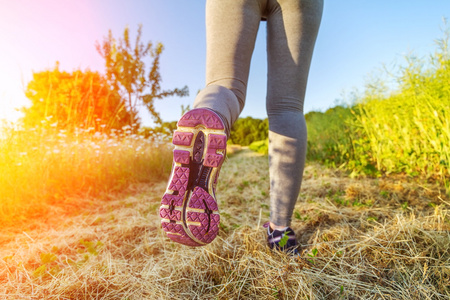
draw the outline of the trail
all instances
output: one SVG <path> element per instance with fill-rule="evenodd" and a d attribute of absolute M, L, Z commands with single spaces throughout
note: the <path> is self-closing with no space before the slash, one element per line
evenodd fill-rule
<path fill-rule="evenodd" d="M 230 298 L 268 299 L 315 298 L 324 299 L 362 297 L 367 299 L 385 296 L 400 299 L 420 299 L 425 296 L 445 299 L 450 293 L 448 288 L 450 268 L 449 237 L 448 201 L 438 187 L 424 184 L 420 186 L 403 178 L 350 178 L 343 172 L 326 168 L 317 164 L 307 164 L 300 198 L 296 206 L 292 226 L 297 233 L 303 255 L 313 262 L 312 267 L 279 254 L 270 252 L 265 245 L 265 233 L 261 226 L 269 217 L 269 183 L 267 158 L 244 149 L 230 157 L 223 166 L 217 192 L 221 217 L 221 230 L 218 238 L 210 245 L 200 248 L 191 248 L 176 244 L 167 239 L 160 228 L 158 209 L 167 182 L 139 185 L 130 189 L 130 195 L 114 200 L 83 206 L 78 213 L 64 218 L 61 222 L 17 233 L 0 250 L 0 299 L 226 299 Z M 447 270 L 439 275 L 437 270 Z"/>

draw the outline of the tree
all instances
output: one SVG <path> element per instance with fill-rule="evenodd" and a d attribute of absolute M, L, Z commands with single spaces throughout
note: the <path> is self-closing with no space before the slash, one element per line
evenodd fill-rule
<path fill-rule="evenodd" d="M 189 95 L 187 85 L 181 89 L 176 88 L 171 90 L 161 90 L 161 76 L 159 72 L 160 56 L 163 50 L 163 46 L 160 42 L 154 46 L 151 42 L 145 43 L 141 42 L 142 30 L 142 25 L 139 25 L 137 36 L 133 47 L 130 42 L 129 29 L 125 28 L 123 35 L 117 42 L 110 29 L 108 35 L 101 44 L 97 42 L 96 48 L 100 55 L 105 59 L 106 75 L 109 83 L 126 101 L 127 109 L 137 117 L 138 106 L 142 105 L 146 107 L 157 124 L 162 123 L 159 113 L 155 111 L 154 102 L 155 99 L 161 99 L 168 96 L 177 95 L 181 97 Z M 144 61 L 147 57 L 151 58 L 150 67 L 148 70 Z M 136 117 L 132 122 L 137 124 L 139 120 Z"/>
<path fill-rule="evenodd" d="M 33 73 L 33 78 L 28 84 L 25 93 L 26 97 L 31 101 L 31 106 L 20 109 L 24 114 L 22 122 L 25 127 L 39 127 L 52 125 L 61 129 L 72 130 L 76 128 L 91 128 L 104 131 L 114 128 L 118 130 L 135 118 L 134 112 L 127 110 L 124 102 L 120 96 L 108 83 L 105 77 L 97 72 L 76 70 L 70 73 L 59 70 L 59 63 L 57 62 L 54 69 L 40 72 Z"/>

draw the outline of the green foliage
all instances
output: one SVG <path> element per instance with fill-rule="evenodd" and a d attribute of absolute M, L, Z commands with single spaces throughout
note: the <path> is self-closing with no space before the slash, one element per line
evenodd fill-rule
<path fill-rule="evenodd" d="M 57 258 L 57 256 L 55 254 L 51 253 L 41 253 L 40 257 L 41 259 L 41 263 L 44 264 L 48 264 L 54 262 Z"/>
<path fill-rule="evenodd" d="M 85 251 L 92 255 L 98 255 L 98 251 L 103 245 L 104 244 L 100 241 L 95 242 L 93 241 L 84 240 L 80 240 L 80 244 L 85 248 L 83 249 L 78 249 L 79 254 L 80 253 L 82 253 Z"/>
<path fill-rule="evenodd" d="M 230 136 L 231 141 L 235 144 L 238 144 L 242 146 L 249 146 L 252 142 L 264 140 L 268 138 L 268 119 L 261 120 L 250 117 L 245 118 L 239 118 L 233 125 L 231 129 Z"/>
<path fill-rule="evenodd" d="M 345 162 L 354 155 L 354 151 L 352 142 L 355 137 L 353 128 L 351 126 L 351 121 L 353 116 L 349 107 L 337 106 L 327 110 L 325 113 L 319 112 L 310 112 L 305 115 L 308 131 L 308 145 L 307 158 L 310 160 L 317 160 L 329 165 L 338 166 Z"/>
<path fill-rule="evenodd" d="M 21 109 L 24 115 L 21 121 L 26 128 L 41 127 L 53 127 L 71 131 L 77 128 L 91 128 L 102 132 L 121 128 L 135 118 L 135 114 L 127 110 L 121 97 L 116 91 L 112 90 L 105 77 L 96 72 L 78 70 L 71 72 L 60 71 L 56 62 L 55 69 L 33 73 L 33 78 L 28 84 L 25 93 L 27 97 L 31 102 L 30 106 Z"/>
<path fill-rule="evenodd" d="M 348 108 L 337 106 L 324 113 L 313 112 L 306 115 L 308 130 L 308 159 L 320 161 L 332 166 L 337 166 L 348 169 L 354 174 L 363 174 L 376 175 L 394 173 L 402 173 L 411 176 L 422 176 L 426 179 L 444 183 L 448 189 L 450 157 L 450 57 L 448 49 L 449 33 L 439 43 L 439 48 L 427 61 L 411 57 L 407 58 L 407 65 L 399 69 L 396 78 L 399 86 L 388 94 L 380 79 L 368 83 L 365 91 L 355 106 Z"/>
<path fill-rule="evenodd" d="M 402 68 L 398 77 L 399 89 L 384 97 L 378 93 L 367 91 L 356 109 L 359 113 L 355 115 L 355 124 L 360 132 L 366 136 L 368 142 L 364 146 L 364 150 L 371 154 L 371 159 L 375 167 L 384 173 L 401 172 L 413 176 L 421 175 L 433 179 L 442 180 L 449 177 L 450 145 L 450 90 L 449 86 L 450 78 L 450 57 L 446 46 L 449 38 L 442 42 L 440 48 L 427 62 L 414 58 L 407 58 L 408 65 Z"/>
<path fill-rule="evenodd" d="M 268 150 L 269 140 L 267 139 L 262 141 L 257 141 L 253 142 L 249 145 L 249 149 L 258 153 L 264 154 L 266 155 L 268 154 Z"/>
<path fill-rule="evenodd" d="M 38 267 L 33 271 L 32 275 L 36 278 L 40 277 L 44 277 L 48 274 L 54 275 L 59 272 L 59 268 L 55 263 L 57 259 L 57 256 L 53 253 L 41 253 L 40 256 L 40 263 Z"/>
<path fill-rule="evenodd" d="M 155 99 L 162 99 L 166 97 L 176 95 L 181 97 L 189 95 L 187 86 L 180 89 L 164 90 L 161 89 L 161 76 L 159 72 L 160 59 L 163 49 L 162 43 L 158 43 L 154 45 L 150 42 L 145 43 L 141 42 L 142 28 L 140 24 L 134 44 L 130 43 L 130 36 L 129 29 L 125 28 L 123 35 L 118 41 L 113 37 L 111 29 L 102 44 L 97 43 L 96 47 L 101 56 L 105 59 L 106 74 L 108 81 L 111 85 L 126 101 L 127 109 L 136 115 L 140 105 L 145 106 L 157 124 L 163 123 L 158 113 L 155 109 L 154 102 Z M 151 58 L 150 64 L 148 69 L 145 60 Z M 138 121 L 134 119 L 132 124 Z"/>
<path fill-rule="evenodd" d="M 307 260 L 309 261 L 309 262 L 313 264 L 315 264 L 314 258 L 318 255 L 318 249 L 316 248 L 314 248 L 312 249 L 310 254 L 308 253 L 307 255 L 310 257 L 312 258 Z"/>
<path fill-rule="evenodd" d="M 281 239 L 280 238 L 279 245 L 281 248 L 285 246 L 287 243 L 289 239 L 289 236 L 285 233 L 287 232 L 284 232 Z"/>

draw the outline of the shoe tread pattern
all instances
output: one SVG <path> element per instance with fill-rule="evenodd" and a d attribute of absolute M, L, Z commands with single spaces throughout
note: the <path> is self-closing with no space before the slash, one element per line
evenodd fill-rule
<path fill-rule="evenodd" d="M 211 218 L 205 213 L 189 212 L 187 217 L 188 221 L 200 222 L 201 226 L 189 225 L 188 227 L 194 237 L 201 241 L 205 243 L 209 243 L 214 240 L 217 235 L 219 231 L 220 216 L 217 214 L 211 214 Z"/>
<path fill-rule="evenodd" d="M 169 189 L 174 191 L 178 191 L 178 194 L 184 194 L 186 191 L 187 185 L 189 178 L 189 171 L 190 171 L 188 167 L 180 167 L 176 166 L 174 171 L 174 175 L 171 182 L 169 186 Z"/>
<path fill-rule="evenodd" d="M 171 210 L 167 208 L 161 208 L 160 211 L 160 217 L 163 219 L 167 219 L 175 221 L 181 221 L 181 211 L 177 210 Z"/>
<path fill-rule="evenodd" d="M 181 164 L 189 164 L 190 156 L 190 155 L 189 151 L 179 150 L 175 150 L 173 151 L 174 161 Z"/>
<path fill-rule="evenodd" d="M 188 246 L 202 246 L 201 244 L 197 243 L 190 238 L 185 232 L 182 225 L 164 222 L 162 222 L 162 227 L 165 232 L 166 232 L 168 237 L 174 241 Z"/>
<path fill-rule="evenodd" d="M 220 118 L 213 112 L 209 110 L 205 109 L 195 109 L 186 113 L 178 122 L 178 126 L 191 127 L 195 127 L 199 125 L 203 125 L 210 129 L 214 129 L 223 130 L 224 126 Z"/>
<path fill-rule="evenodd" d="M 167 190 L 172 190 L 175 195 L 166 192 L 160 204 L 170 206 L 160 207 L 160 218 L 167 220 L 162 222 L 162 226 L 168 237 L 174 241 L 189 246 L 200 246 L 212 242 L 219 232 L 220 216 L 215 198 L 214 191 L 207 191 L 199 186 L 189 187 L 188 191 L 189 176 L 196 176 L 190 169 L 192 161 L 200 163 L 205 167 L 209 167 L 218 170 L 210 173 L 216 177 L 207 179 L 217 182 L 218 172 L 224 160 L 227 139 L 224 130 L 223 122 L 218 115 L 207 109 L 195 109 L 186 113 L 178 122 L 178 130 L 174 132 L 173 144 L 177 146 L 173 152 L 174 169 L 172 178 Z M 205 151 L 196 143 L 204 143 L 207 142 Z M 205 211 L 189 211 L 189 208 Z M 180 206 L 184 212 L 179 211 Z M 176 222 L 167 222 L 169 220 Z"/>
<path fill-rule="evenodd" d="M 172 143 L 175 145 L 189 146 L 191 145 L 194 134 L 191 132 L 185 132 L 175 131 L 173 136 Z"/>

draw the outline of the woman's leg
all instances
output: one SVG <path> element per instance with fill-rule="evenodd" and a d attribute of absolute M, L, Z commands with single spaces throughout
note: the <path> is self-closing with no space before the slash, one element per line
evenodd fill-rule
<path fill-rule="evenodd" d="M 218 113 L 224 119 L 229 135 L 229 130 L 238 117 L 244 106 L 250 63 L 262 13 L 266 5 L 267 0 L 208 0 L 206 4 L 206 33 L 207 49 L 206 72 L 206 87 L 197 96 L 194 103 L 194 108 L 208 108 Z"/>
<path fill-rule="evenodd" d="M 267 18 L 268 81 L 267 108 L 269 120 L 269 158 L 270 180 L 271 228 L 276 229 L 286 227 L 290 225 L 292 214 L 300 189 L 306 155 L 307 135 L 306 125 L 303 113 L 303 105 L 307 81 L 313 50 L 319 27 L 323 8 L 323 0 L 269 0 Z"/>
<path fill-rule="evenodd" d="M 207 86 L 197 97 L 194 103 L 194 109 L 184 114 L 178 122 L 172 141 L 175 146 L 172 171 L 166 191 L 161 201 L 160 214 L 162 226 L 168 237 L 177 242 L 191 246 L 201 246 L 210 243 L 218 235 L 220 218 L 215 193 L 216 184 L 220 169 L 225 157 L 227 135 L 232 124 L 238 117 L 244 105 L 250 63 L 261 15 L 261 7 L 258 5 L 266 0 L 208 0 L 206 9 L 207 17 Z"/>

